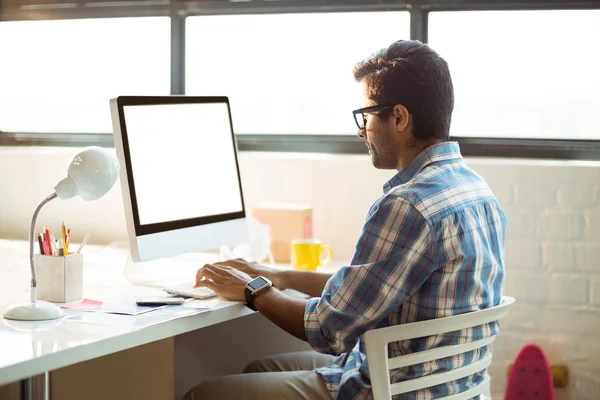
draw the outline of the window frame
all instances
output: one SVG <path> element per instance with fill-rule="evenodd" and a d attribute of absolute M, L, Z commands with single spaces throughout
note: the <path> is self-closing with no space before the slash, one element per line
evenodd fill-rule
<path fill-rule="evenodd" d="M 541 1 L 493 0 L 331 0 L 284 0 L 280 1 L 252 0 L 243 2 L 222 0 L 213 1 L 157 0 L 144 1 L 141 5 L 136 3 L 141 0 L 125 1 L 92 1 L 74 0 L 65 7 L 66 2 L 57 0 L 55 6 L 46 1 L 40 6 L 22 6 L 17 10 L 6 7 L 7 0 L 0 0 L 0 21 L 9 21 L 51 19 L 136 17 L 165 16 L 171 17 L 171 95 L 185 95 L 185 23 L 188 16 L 251 14 L 302 13 L 385 11 L 410 11 L 410 38 L 426 42 L 428 38 L 428 17 L 430 12 L 445 11 L 545 10 L 600 9 L 600 0 L 545 0 Z M 459 142 L 463 156 L 587 160 L 600 160 L 600 140 L 579 140 L 455 137 L 450 138 Z M 344 154 L 366 154 L 363 141 L 354 135 L 326 135 L 245 134 L 236 136 L 240 151 L 321 153 Z M 94 145 L 105 147 L 114 147 L 113 134 L 4 132 L 0 132 L 0 146 L 47 146 L 78 147 Z"/>

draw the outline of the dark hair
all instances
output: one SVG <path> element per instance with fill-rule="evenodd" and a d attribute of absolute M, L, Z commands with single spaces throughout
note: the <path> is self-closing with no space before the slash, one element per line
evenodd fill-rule
<path fill-rule="evenodd" d="M 417 140 L 435 139 L 448 140 L 454 100 L 453 86 L 448 66 L 445 60 L 427 45 L 415 40 L 400 40 L 395 42 L 386 49 L 382 49 L 359 63 L 354 68 L 354 78 L 358 81 L 365 79 L 368 87 L 368 97 L 378 104 L 403 104 L 413 117 L 413 135 Z M 388 118 L 391 111 L 379 114 L 381 118 Z"/>

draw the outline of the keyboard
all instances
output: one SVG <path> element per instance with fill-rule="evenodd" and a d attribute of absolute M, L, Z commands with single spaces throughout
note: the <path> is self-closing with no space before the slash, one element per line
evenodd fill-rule
<path fill-rule="evenodd" d="M 170 294 L 175 295 L 186 297 L 190 297 L 198 299 L 205 299 L 217 296 L 215 292 L 205 287 L 194 288 L 192 284 L 185 284 L 164 288 L 162 290 Z"/>

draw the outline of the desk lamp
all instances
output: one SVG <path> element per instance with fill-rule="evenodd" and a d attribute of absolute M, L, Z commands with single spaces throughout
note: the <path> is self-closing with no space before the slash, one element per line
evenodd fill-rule
<path fill-rule="evenodd" d="M 7 308 L 3 315 L 5 319 L 22 320 L 49 320 L 62 317 L 64 314 L 60 307 L 45 301 L 36 301 L 36 272 L 34 262 L 35 229 L 38 215 L 43 206 L 57 197 L 61 200 L 65 200 L 77 196 L 87 201 L 96 200 L 108 192 L 114 184 L 119 174 L 119 161 L 104 149 L 99 147 L 88 147 L 76 154 L 71 161 L 68 168 L 67 176 L 58 182 L 54 188 L 54 192 L 45 198 L 35 209 L 29 233 L 31 279 L 30 296 L 30 302 L 13 305 Z"/>

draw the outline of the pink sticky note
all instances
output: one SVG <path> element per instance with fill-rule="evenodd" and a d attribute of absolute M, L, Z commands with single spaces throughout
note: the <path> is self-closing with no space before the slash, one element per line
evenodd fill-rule
<path fill-rule="evenodd" d="M 88 299 L 84 299 L 79 303 L 73 303 L 65 304 L 61 306 L 63 308 L 75 310 L 80 310 L 97 308 L 103 304 L 101 301 L 99 301 Z"/>

